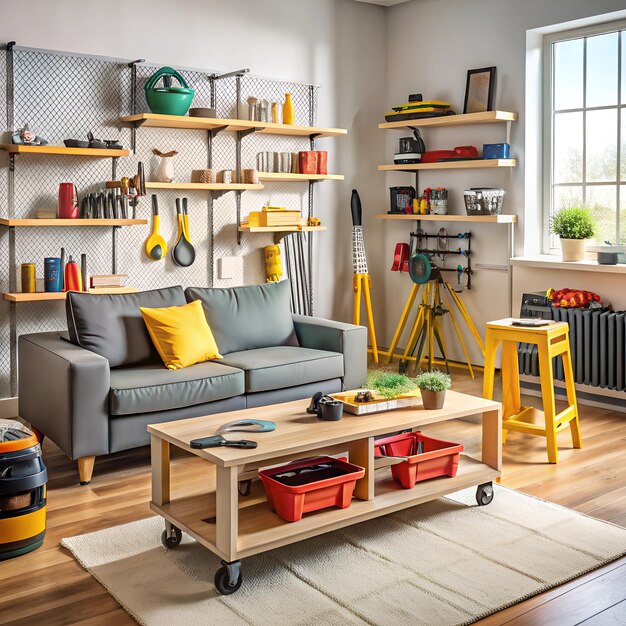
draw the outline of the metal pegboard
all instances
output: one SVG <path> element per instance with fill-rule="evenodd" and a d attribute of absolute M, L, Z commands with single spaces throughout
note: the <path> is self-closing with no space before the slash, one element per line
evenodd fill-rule
<path fill-rule="evenodd" d="M 86 139 L 87 131 L 102 139 L 119 139 L 128 149 L 135 134 L 136 153 L 117 160 L 117 177 L 135 175 L 140 159 L 145 165 L 147 181 L 155 180 L 159 161 L 151 150 L 175 151 L 175 181 L 190 181 L 192 170 L 208 167 L 209 137 L 207 131 L 148 128 L 134 130 L 119 123 L 119 116 L 148 110 L 142 86 L 159 66 L 138 62 L 133 70 L 128 60 L 76 55 L 15 47 L 13 52 L 14 130 L 28 123 L 30 129 L 57 145 L 67 138 Z M 237 245 L 237 195 L 234 191 L 212 199 L 207 192 L 159 190 L 157 194 L 161 218 L 161 232 L 171 246 L 176 242 L 175 198 L 188 195 L 191 238 L 196 250 L 196 262 L 189 268 L 176 267 L 170 256 L 156 264 L 146 258 L 143 249 L 150 226 L 117 229 L 118 272 L 129 274 L 128 284 L 143 290 L 178 284 L 228 286 L 264 282 L 263 247 L 273 242 L 273 236 L 245 233 Z M 16 156 L 13 180 L 14 209 L 9 216 L 9 156 L 0 152 L 0 215 L 20 218 L 33 217 L 37 209 L 56 209 L 59 182 L 75 182 L 81 195 L 103 190 L 105 181 L 112 177 L 112 159 L 32 155 Z M 38 278 L 43 278 L 43 259 L 47 256 L 59 256 L 61 247 L 78 259 L 86 252 L 89 273 L 111 272 L 112 228 L 15 228 L 15 266 L 10 268 L 8 229 L 0 229 L 0 285 L 7 292 L 11 270 L 19 276 L 19 265 L 24 262 L 36 262 Z M 285 92 L 293 95 L 296 124 L 315 125 L 316 87 L 247 75 L 211 80 L 212 70 L 181 69 L 181 73 L 195 91 L 194 106 L 207 107 L 214 101 L 218 117 L 236 117 L 247 118 L 247 106 L 242 105 L 250 94 L 278 102 L 281 113 Z M 308 213 L 308 184 L 265 183 L 265 190 L 240 194 L 241 216 L 269 202 Z M 63 302 L 36 302 L 14 305 L 16 334 L 56 330 L 66 326 Z M 294 152 L 311 148 L 308 138 L 254 135 L 241 139 L 241 167 L 254 169 L 259 151 Z M 11 306 L 4 301 L 0 303 L 0 396 L 10 395 L 10 332 Z M 213 137 L 213 169 L 236 169 L 237 135 L 224 132 Z M 216 257 L 240 256 L 244 259 L 242 275 L 229 280 L 218 280 L 212 264 Z M 7 112 L 7 51 L 0 51 L 0 123 L 3 130 L 10 128 Z M 141 200 L 136 212 L 139 218 L 150 219 L 150 189 L 146 198 Z M 291 272 L 301 270 L 292 253 Z M 303 234 L 288 239 L 301 238 L 306 249 L 309 239 Z M 131 88 L 134 70 L 136 74 L 135 99 Z M 283 263 L 287 274 L 284 244 Z"/>

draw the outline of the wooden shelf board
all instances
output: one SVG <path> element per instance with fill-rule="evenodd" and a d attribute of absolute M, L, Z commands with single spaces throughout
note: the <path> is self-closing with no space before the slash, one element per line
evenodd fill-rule
<path fill-rule="evenodd" d="M 461 489 L 494 480 L 500 475 L 499 471 L 462 454 L 456 477 L 435 479 L 419 483 L 411 490 L 399 487 L 391 478 L 389 468 L 376 471 L 375 498 L 369 501 L 353 499 L 351 506 L 345 509 L 331 508 L 307 514 L 299 522 L 289 523 L 284 521 L 271 511 L 263 496 L 253 493 L 251 498 L 239 498 L 239 528 L 237 557 L 242 558 L 340 528 L 406 508 L 449 494 Z M 160 514 L 217 554 L 215 515 L 215 495 L 213 492 L 174 500 L 160 507 L 151 502 L 151 509 Z"/>
<path fill-rule="evenodd" d="M 63 146 L 50 145 L 40 146 L 36 146 L 9 144 L 0 144 L 0 150 L 15 154 L 39 154 L 62 155 L 74 156 L 97 157 L 110 157 L 108 158 L 127 156 L 129 155 L 129 150 L 123 149 L 106 149 L 84 148 L 70 148 Z"/>
<path fill-rule="evenodd" d="M 241 232 L 264 233 L 279 232 L 314 232 L 327 230 L 327 226 L 285 226 L 251 227 L 248 225 L 244 224 L 239 226 L 238 230 Z"/>
<path fill-rule="evenodd" d="M 476 216 L 460 215 L 428 215 L 406 214 L 387 214 L 377 214 L 375 218 L 386 220 L 426 221 L 447 222 L 462 222 L 475 223 L 479 222 L 496 223 L 515 223 L 518 217 L 514 215 L 480 215 Z"/>
<path fill-rule="evenodd" d="M 382 165 L 378 166 L 378 171 L 401 171 L 410 172 L 420 170 L 464 169 L 478 169 L 489 168 L 514 167 L 518 164 L 516 159 L 481 159 L 479 160 L 470 160 L 446 162 L 424 163 L 397 165 Z"/>
<path fill-rule="evenodd" d="M 181 182 L 161 183 L 163 182 L 146 182 L 146 189 L 153 189 L 192 190 L 226 191 L 239 190 L 259 190 L 263 189 L 263 184 L 225 183 L 203 183 Z"/>
<path fill-rule="evenodd" d="M 24 219 L 0 218 L 0 225 L 11 227 L 86 227 L 119 226 L 144 225 L 149 221 L 142 219 L 36 219 Z"/>
<path fill-rule="evenodd" d="M 186 129 L 198 129 L 209 130 L 213 128 L 224 127 L 230 131 L 237 131 L 255 129 L 260 133 L 267 134 L 299 136 L 309 136 L 315 133 L 318 137 L 339 136 L 347 134 L 347 130 L 338 128 L 325 128 L 279 124 L 246 120 L 219 118 L 210 118 L 164 115 L 148 113 L 141 113 L 120 118 L 121 122 L 131 123 L 137 126 Z"/>
<path fill-rule="evenodd" d="M 493 123 L 513 122 L 517 120 L 517 113 L 513 112 L 499 111 L 486 111 L 487 112 L 451 115 L 438 117 L 380 123 L 378 127 L 382 129 L 405 129 L 411 127 L 437 127 Z"/>
<path fill-rule="evenodd" d="M 65 300 L 67 296 L 67 292 L 47 292 L 25 293 L 14 293 L 6 292 L 1 295 L 3 295 L 3 299 L 12 302 L 24 302 L 47 301 L 60 301 Z M 130 288 L 124 288 L 124 291 L 113 289 L 109 291 L 105 291 L 104 288 L 98 288 L 97 295 L 112 293 L 110 294 L 122 293 L 130 293 L 137 290 L 130 290 Z"/>
<path fill-rule="evenodd" d="M 296 173 L 279 173 L 259 172 L 259 176 L 260 180 L 269 182 L 274 181 L 290 182 L 307 181 L 343 180 L 345 176 L 341 175 L 304 174 Z"/>

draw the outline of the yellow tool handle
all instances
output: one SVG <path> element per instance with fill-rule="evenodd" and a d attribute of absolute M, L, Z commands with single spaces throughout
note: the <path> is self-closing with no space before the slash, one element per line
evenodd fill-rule
<path fill-rule="evenodd" d="M 183 219 L 184 230 L 184 234 L 187 240 L 191 243 L 191 241 L 189 233 L 189 216 L 188 214 L 184 214 Z"/>

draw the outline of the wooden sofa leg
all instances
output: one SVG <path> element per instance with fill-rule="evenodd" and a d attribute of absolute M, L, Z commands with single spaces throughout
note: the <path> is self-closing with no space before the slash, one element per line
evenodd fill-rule
<path fill-rule="evenodd" d="M 92 477 L 94 466 L 95 460 L 95 456 L 89 456 L 85 457 L 78 458 L 78 467 L 79 473 L 80 485 L 86 485 L 90 483 Z"/>

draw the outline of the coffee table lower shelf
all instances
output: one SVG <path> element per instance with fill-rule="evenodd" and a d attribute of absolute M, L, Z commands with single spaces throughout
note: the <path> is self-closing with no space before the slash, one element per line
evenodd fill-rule
<path fill-rule="evenodd" d="M 353 499 L 351 506 L 345 509 L 331 508 L 305 515 L 302 520 L 293 523 L 285 522 L 269 509 L 260 484 L 255 481 L 256 489 L 248 496 L 239 498 L 239 526 L 235 558 L 240 559 L 390 513 L 435 499 L 465 488 L 493 481 L 500 475 L 499 471 L 466 455 L 461 455 L 457 474 L 454 478 L 444 477 L 419 483 L 412 489 L 401 489 L 391 478 L 389 468 L 376 471 L 375 496 L 372 500 Z M 169 522 L 187 533 L 204 546 L 222 558 L 232 560 L 233 556 L 222 553 L 216 546 L 216 504 L 215 491 L 174 500 L 161 506 L 151 503 L 151 509 L 162 516 Z"/>

